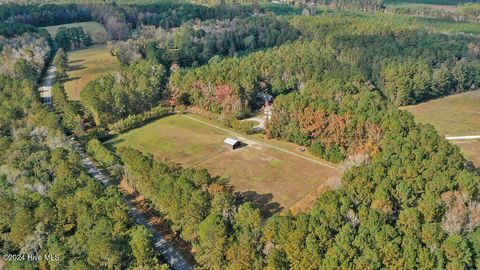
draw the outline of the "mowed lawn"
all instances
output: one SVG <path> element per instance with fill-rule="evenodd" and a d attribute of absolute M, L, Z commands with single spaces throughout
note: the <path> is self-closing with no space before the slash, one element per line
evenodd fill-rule
<path fill-rule="evenodd" d="M 99 23 L 90 21 L 91 22 L 83 22 L 67 24 L 57 25 L 45 27 L 40 28 L 42 29 L 46 29 L 49 33 L 53 39 L 54 39 L 57 32 L 60 27 L 65 27 L 69 28 L 73 27 L 77 27 L 81 26 L 88 33 L 92 39 L 94 43 L 99 44 L 104 44 L 107 42 L 108 36 L 106 31 L 104 27 Z"/>
<path fill-rule="evenodd" d="M 418 122 L 432 124 L 440 134 L 447 136 L 457 136 L 480 135 L 480 90 L 476 90 L 452 95 L 446 97 L 440 98 L 416 105 L 403 107 L 413 114 Z"/>
<path fill-rule="evenodd" d="M 174 161 L 186 166 L 192 166 L 208 169 L 211 174 L 229 179 L 229 183 L 239 192 L 245 196 L 258 202 L 262 207 L 266 215 L 288 208 L 310 192 L 336 174 L 336 170 L 332 168 L 304 159 L 268 146 L 261 142 L 247 138 L 242 138 L 248 145 L 234 151 L 223 148 L 223 140 L 228 137 L 240 138 L 227 130 L 221 130 L 193 120 L 181 115 L 175 115 L 157 120 L 142 127 L 118 136 L 107 143 L 108 147 L 130 146 L 141 151 L 153 154 L 157 159 Z"/>
<path fill-rule="evenodd" d="M 120 64 L 116 58 L 111 55 L 106 45 L 95 45 L 84 49 L 68 52 L 68 56 L 70 61 L 70 69 L 67 73 L 69 78 L 65 82 L 65 89 L 70 99 L 75 100 L 80 100 L 80 93 L 83 88 L 89 82 L 108 73 L 119 70 Z"/>
<path fill-rule="evenodd" d="M 416 105 L 403 107 L 413 114 L 418 122 L 432 124 L 441 135 L 450 136 L 457 136 L 480 135 L 480 90 L 477 90 L 453 95 L 437 99 Z M 467 159 L 472 161 L 478 166 L 480 166 L 480 140 L 452 140 L 451 143 L 459 146 Z"/>

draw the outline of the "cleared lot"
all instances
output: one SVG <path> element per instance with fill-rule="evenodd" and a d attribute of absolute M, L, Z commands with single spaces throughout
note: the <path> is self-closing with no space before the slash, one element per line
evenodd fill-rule
<path fill-rule="evenodd" d="M 426 124 L 432 124 L 441 135 L 448 136 L 459 136 L 480 135 L 480 90 L 467 92 L 453 95 L 412 106 L 403 107 L 413 114 L 418 122 Z M 480 166 L 480 140 L 452 140 L 450 142 L 460 147 L 465 157 L 473 162 L 476 166 Z"/>
<path fill-rule="evenodd" d="M 186 166 L 194 166 L 208 169 L 214 175 L 218 175 L 229 180 L 230 184 L 239 192 L 246 197 L 257 202 L 261 205 L 265 215 L 269 215 L 282 210 L 288 208 L 317 187 L 323 184 L 329 178 L 336 175 L 336 170 L 328 166 L 296 156 L 288 152 L 289 149 L 280 150 L 270 146 L 264 141 L 259 141 L 250 136 L 241 138 L 247 145 L 239 149 L 229 150 L 223 147 L 223 140 L 228 137 L 239 137 L 227 130 L 222 130 L 180 115 L 174 115 L 153 122 L 144 126 L 121 135 L 106 144 L 110 147 L 129 146 L 142 151 L 152 153 L 157 159 L 174 161 Z"/>
<path fill-rule="evenodd" d="M 75 100 L 80 100 L 80 93 L 83 88 L 89 82 L 108 73 L 116 71 L 120 68 L 120 63 L 115 57 L 111 55 L 106 45 L 97 45 L 84 49 L 68 52 L 70 63 L 70 69 L 67 73 L 68 77 L 65 82 L 65 89 L 70 99 Z"/>

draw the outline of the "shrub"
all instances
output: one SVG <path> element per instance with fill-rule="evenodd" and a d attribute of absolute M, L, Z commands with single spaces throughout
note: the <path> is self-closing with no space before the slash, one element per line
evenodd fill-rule
<path fill-rule="evenodd" d="M 117 163 L 117 158 L 97 139 L 91 139 L 86 145 L 86 152 L 90 155 L 97 161 L 101 163 L 102 165 L 107 166 L 111 166 Z"/>
<path fill-rule="evenodd" d="M 246 134 L 252 134 L 253 132 L 253 127 L 257 125 L 257 123 L 253 121 L 242 121 L 234 119 L 229 119 L 226 124 L 230 127 L 239 132 Z"/>

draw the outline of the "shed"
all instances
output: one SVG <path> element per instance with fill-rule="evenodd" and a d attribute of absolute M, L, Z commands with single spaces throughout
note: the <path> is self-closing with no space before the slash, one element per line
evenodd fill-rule
<path fill-rule="evenodd" d="M 224 141 L 224 146 L 228 149 L 229 149 L 233 150 L 238 148 L 241 147 L 242 143 L 241 141 L 234 139 L 230 138 L 226 138 Z"/>
<path fill-rule="evenodd" d="M 263 92 L 259 92 L 258 94 L 257 92 L 257 97 L 260 98 L 268 107 L 268 103 L 269 104 L 273 102 L 273 96 L 268 94 L 269 93 Z"/>

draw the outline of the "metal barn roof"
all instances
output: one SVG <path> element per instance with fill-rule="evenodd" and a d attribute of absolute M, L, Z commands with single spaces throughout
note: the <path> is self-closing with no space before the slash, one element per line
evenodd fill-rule
<path fill-rule="evenodd" d="M 234 139 L 230 138 L 226 138 L 224 141 L 224 143 L 228 144 L 233 146 L 234 145 L 239 142 L 241 141 Z"/>

